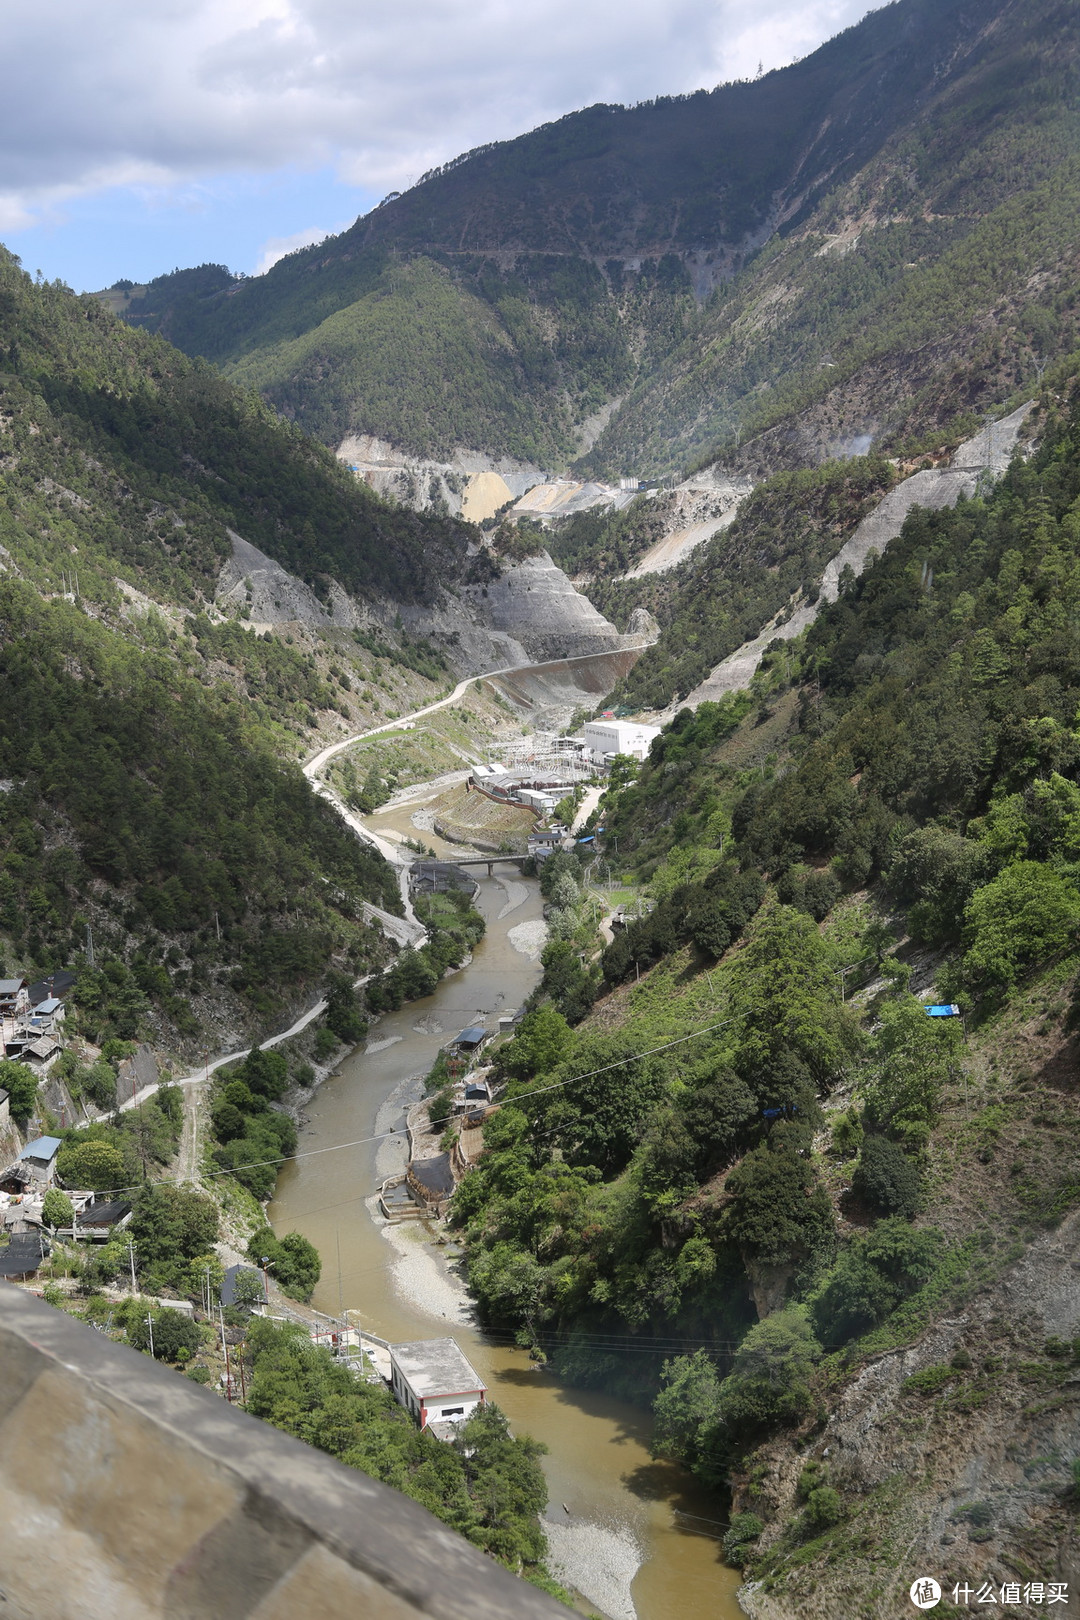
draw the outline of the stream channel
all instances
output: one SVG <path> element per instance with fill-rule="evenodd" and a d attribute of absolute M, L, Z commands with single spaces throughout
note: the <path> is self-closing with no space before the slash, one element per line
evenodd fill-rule
<path fill-rule="evenodd" d="M 684 1471 L 649 1458 L 650 1414 L 630 1403 L 568 1386 L 535 1367 L 524 1350 L 487 1338 L 476 1324 L 468 1296 L 425 1222 L 386 1225 L 372 1196 L 382 1178 L 405 1167 L 405 1137 L 366 1140 L 402 1127 L 405 1107 L 422 1094 L 422 1080 L 442 1046 L 482 1012 L 489 1018 L 520 1006 L 539 978 L 543 931 L 539 888 L 507 865 L 491 880 L 477 867 L 486 933 L 469 964 L 445 979 L 434 993 L 374 1022 L 366 1046 L 353 1051 L 315 1094 L 300 1139 L 300 1152 L 358 1143 L 285 1165 L 269 1213 L 278 1231 L 299 1230 L 318 1247 L 324 1266 L 313 1304 L 337 1316 L 343 1303 L 368 1331 L 394 1342 L 453 1335 L 518 1433 L 529 1433 L 550 1448 L 543 1462 L 550 1492 L 546 1521 L 552 1570 L 611 1620 L 745 1620 L 734 1594 L 741 1578 L 722 1563 L 717 1505 Z M 409 803 L 366 818 L 373 831 L 418 837 L 411 815 L 422 801 L 412 796 Z M 422 839 L 451 860 L 455 850 L 428 830 L 419 815 Z"/>

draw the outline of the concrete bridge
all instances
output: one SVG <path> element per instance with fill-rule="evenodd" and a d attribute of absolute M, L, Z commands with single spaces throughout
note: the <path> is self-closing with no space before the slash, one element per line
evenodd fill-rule
<path fill-rule="evenodd" d="M 523 863 L 531 858 L 526 854 L 494 853 L 488 856 L 446 857 L 446 864 L 462 868 L 485 866 L 489 877 L 493 876 L 493 865 L 498 864 L 515 864 L 520 870 Z"/>

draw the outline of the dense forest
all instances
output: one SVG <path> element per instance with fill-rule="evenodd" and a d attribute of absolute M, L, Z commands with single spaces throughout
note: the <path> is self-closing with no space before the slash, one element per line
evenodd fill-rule
<path fill-rule="evenodd" d="M 754 1450 L 784 1427 L 807 1440 L 840 1387 L 873 1357 L 960 1310 L 1080 1202 L 1074 1150 L 1080 1124 L 1071 1067 L 1037 1076 L 1012 1056 L 1018 1018 L 1068 1039 L 1080 939 L 1080 652 L 1073 601 L 1080 589 L 1080 390 L 1044 395 L 1038 450 L 984 497 L 910 515 L 900 538 L 824 611 L 804 638 L 768 657 L 751 691 L 677 715 L 636 777 L 610 789 L 601 812 L 607 851 L 648 881 L 651 907 L 596 958 L 580 861 L 555 856 L 543 873 L 552 927 L 543 983 L 516 1038 L 497 1055 L 506 1100 L 484 1130 L 488 1151 L 457 1193 L 453 1213 L 467 1240 L 469 1277 L 485 1320 L 549 1355 L 566 1378 L 655 1400 L 658 1452 L 680 1459 L 716 1489 L 753 1479 Z M 768 1577 L 852 1546 L 851 1518 L 864 1510 L 816 1463 L 800 1486 L 799 1509 L 759 1566 Z M 1069 1344 L 1025 1345 L 995 1362 L 996 1374 L 1056 1388 L 1068 1376 Z M 910 1392 L 956 1395 L 955 1421 L 991 1399 L 991 1384 L 963 1353 Z M 756 1510 L 733 1521 L 728 1556 L 750 1566 L 765 1523 Z M 918 983 L 966 1009 L 967 1042 L 958 1019 L 930 1019 L 911 988 Z M 974 1207 L 961 1192 L 974 1164 L 982 1193 Z M 755 749 L 755 731 L 768 726 L 772 750 Z"/>
<path fill-rule="evenodd" d="M 386 945 L 364 919 L 364 902 L 400 909 L 390 870 L 312 792 L 293 761 L 329 721 L 384 715 L 399 693 L 437 689 L 447 675 L 442 655 L 398 630 L 341 632 L 325 643 L 305 633 L 253 631 L 243 604 L 219 612 L 213 596 L 234 528 L 327 595 L 331 577 L 374 602 L 419 600 L 464 560 L 466 527 L 386 507 L 321 447 L 212 372 L 57 285 L 35 284 L 6 253 L 0 265 L 0 678 L 4 694 L 0 741 L 0 955 L 32 977 L 69 964 L 80 969 L 73 1004 L 80 1031 L 92 1040 L 193 1040 L 204 1020 L 227 1006 L 258 1028 L 322 984 L 332 955 L 341 970 L 382 963 Z"/>
<path fill-rule="evenodd" d="M 4 691 L 0 762 L 6 781 L 0 808 L 3 871 L 0 877 L 0 924 L 18 959 L 43 972 L 66 965 L 86 948 L 87 907 L 92 903 L 104 989 L 100 1008 L 84 1012 L 88 1034 L 133 1037 L 150 1002 L 191 1035 L 185 999 L 223 978 L 263 1014 L 320 979 L 330 952 L 345 950 L 356 963 L 368 959 L 374 939 L 363 919 L 364 900 L 399 909 L 396 882 L 380 858 L 356 840 L 328 805 L 314 796 L 297 767 L 278 760 L 267 732 L 230 690 L 207 689 L 160 648 L 112 634 L 68 602 L 44 603 L 27 584 L 0 581 L 0 686 Z"/>
<path fill-rule="evenodd" d="M 189 361 L 160 340 L 123 327 L 92 297 L 75 298 L 60 285 L 36 284 L 0 249 L 0 423 L 0 464 L 8 515 L 0 539 L 22 561 L 20 550 L 61 589 L 61 551 L 53 539 L 46 548 L 34 530 L 60 513 L 73 543 L 89 553 L 78 566 L 130 573 L 189 606 L 208 590 L 228 552 L 227 528 L 232 527 L 325 595 L 331 577 L 359 597 L 391 596 L 401 601 L 427 600 L 435 557 L 451 579 L 464 561 L 465 526 L 385 506 L 320 445 L 277 417 L 252 394 L 227 384 L 210 365 Z"/>

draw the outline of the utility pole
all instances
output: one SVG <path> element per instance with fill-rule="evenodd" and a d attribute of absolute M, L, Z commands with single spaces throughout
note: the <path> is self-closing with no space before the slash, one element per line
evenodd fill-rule
<path fill-rule="evenodd" d="M 88 964 L 92 969 L 95 965 L 94 950 L 92 928 L 88 922 L 86 928 L 86 945 Z"/>
<path fill-rule="evenodd" d="M 148 1325 L 150 1353 L 152 1358 L 154 1358 L 154 1344 L 152 1322 L 152 1314 L 148 1312 L 146 1319 Z"/>
<path fill-rule="evenodd" d="M 131 1277 L 132 1295 L 134 1296 L 137 1292 L 135 1265 L 135 1246 L 133 1241 L 129 1240 L 127 1246 L 129 1254 Z"/>
<path fill-rule="evenodd" d="M 339 1304 L 339 1312 L 347 1334 L 347 1322 L 344 1307 L 340 1247 L 340 1230 L 335 1226 L 335 1236 L 337 1259 Z"/>
<path fill-rule="evenodd" d="M 226 1368 L 226 1399 L 230 1404 L 233 1398 L 232 1391 L 231 1368 L 228 1345 L 223 1315 L 223 1307 L 219 1306 L 220 1321 L 222 1340 L 222 1344 Z"/>

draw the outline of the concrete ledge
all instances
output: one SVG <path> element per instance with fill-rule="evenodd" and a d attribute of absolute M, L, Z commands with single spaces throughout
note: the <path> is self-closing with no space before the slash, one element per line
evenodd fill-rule
<path fill-rule="evenodd" d="M 216 1396 L 11 1286 L 0 1283 L 0 1606 L 5 1620 L 295 1620 L 299 1614 L 338 1613 L 368 1620 L 507 1620 L 551 1620 L 567 1611 L 503 1570 L 412 1501 L 220 1401 Z"/>

